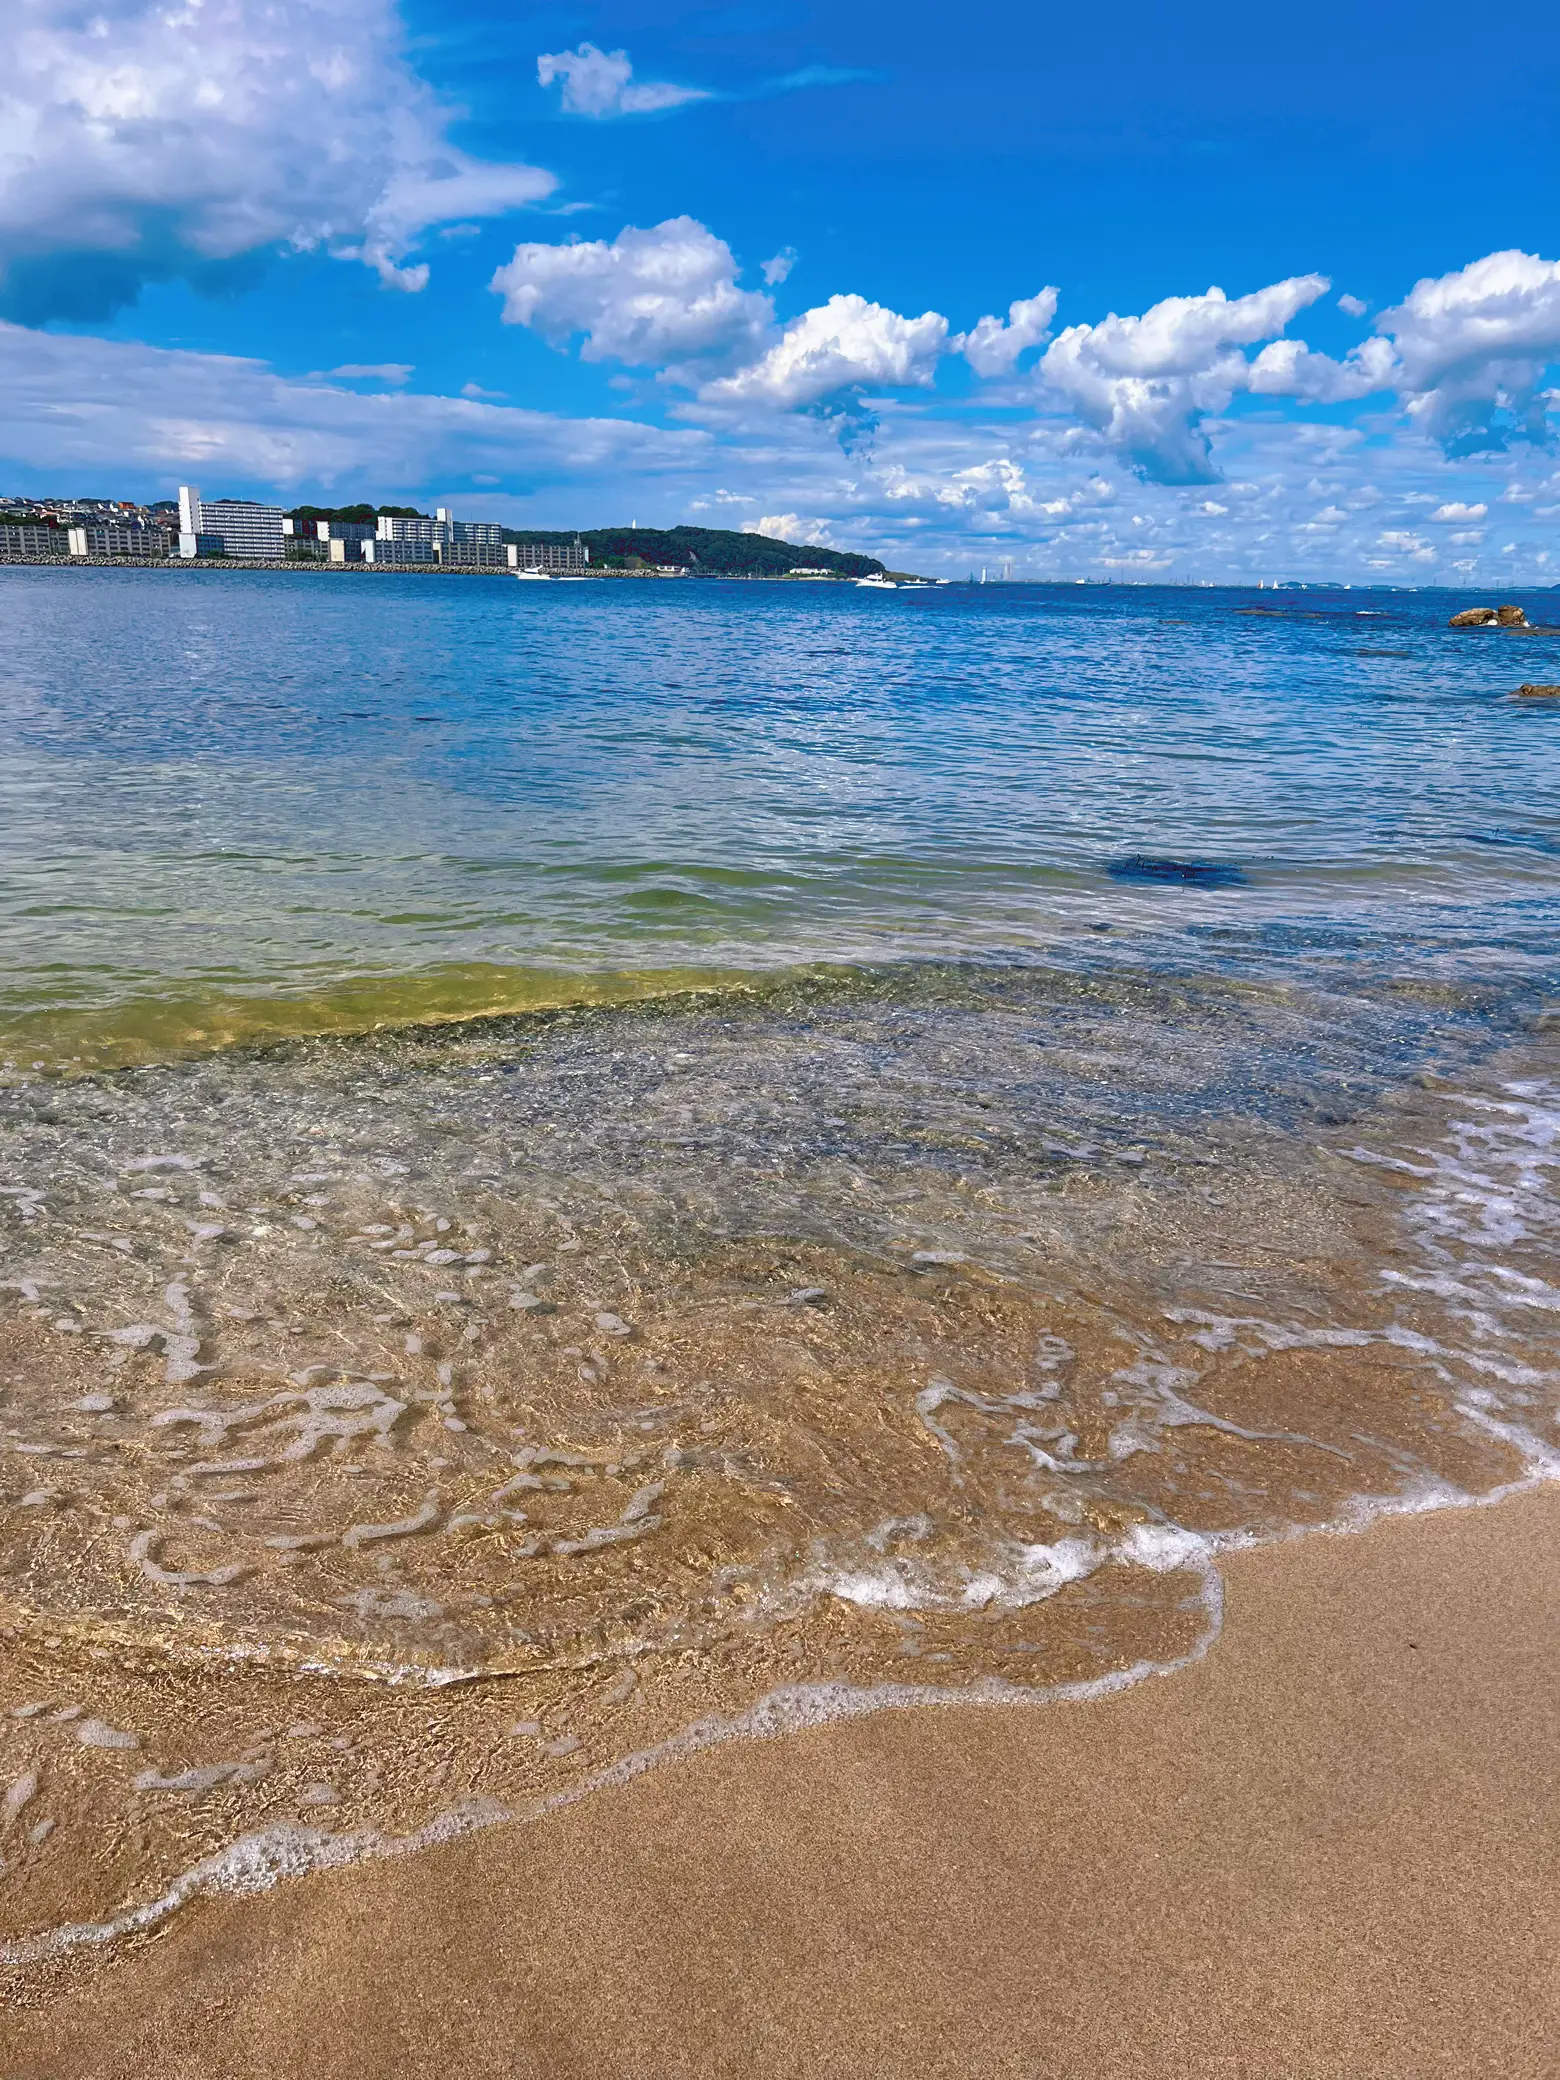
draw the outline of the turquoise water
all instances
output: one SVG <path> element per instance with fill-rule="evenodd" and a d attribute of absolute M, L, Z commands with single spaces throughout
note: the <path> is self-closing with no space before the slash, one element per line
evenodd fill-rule
<path fill-rule="evenodd" d="M 52 1053 L 141 1052 L 269 1030 L 304 1030 L 615 995 L 802 964 L 964 957 L 1255 965 L 1264 974 L 1319 956 L 1438 972 L 1533 973 L 1545 964 L 1560 880 L 1560 706 L 1510 698 L 1520 682 L 1560 677 L 1560 638 L 1446 629 L 1452 594 L 1308 594 L 1010 586 L 873 595 L 848 588 L 626 583 L 546 588 L 476 580 L 11 569 L 0 573 L 0 707 L 8 750 L 0 783 L 0 1006 L 14 1046 Z"/>

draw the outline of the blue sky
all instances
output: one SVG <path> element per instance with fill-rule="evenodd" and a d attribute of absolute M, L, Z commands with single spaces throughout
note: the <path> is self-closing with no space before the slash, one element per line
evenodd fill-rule
<path fill-rule="evenodd" d="M 1322 5 L 1259 17 L 1232 4 L 943 7 L 772 0 L 704 7 L 532 6 L 489 0 L 15 0 L 0 28 L 0 481 L 15 489 L 164 495 L 190 477 L 212 494 L 434 501 L 513 523 L 751 525 L 944 573 L 998 561 L 1032 576 L 1323 577 L 1480 585 L 1560 582 L 1560 33 L 1552 7 L 1513 0 L 1486 43 L 1447 5 Z"/>

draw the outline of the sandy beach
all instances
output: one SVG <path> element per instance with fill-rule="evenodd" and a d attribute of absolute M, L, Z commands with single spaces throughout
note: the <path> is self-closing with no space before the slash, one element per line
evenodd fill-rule
<path fill-rule="evenodd" d="M 1555 1873 L 1560 1842 L 1560 1588 L 1553 1565 L 1560 1495 L 1547 1488 L 1486 1509 L 1386 1521 L 1360 1537 L 1315 1536 L 1230 1559 L 1225 1634 L 1200 1664 L 1101 1701 L 1032 1710 L 930 1708 L 707 1753 L 530 1826 L 502 1828 L 414 1859 L 305 1880 L 256 1899 L 199 1906 L 113 1964 L 56 1979 L 45 2003 L 9 2017 L 7 2080 L 230 2080 L 457 2074 L 469 2080 L 668 2075 L 1306 2075 L 1549 2074 L 1560 2057 Z"/>

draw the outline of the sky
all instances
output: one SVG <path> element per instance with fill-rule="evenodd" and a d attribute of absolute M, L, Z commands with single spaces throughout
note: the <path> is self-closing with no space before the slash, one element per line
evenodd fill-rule
<path fill-rule="evenodd" d="M 1015 578 L 1326 581 L 1517 588 L 1560 581 L 1560 9 L 1510 0 L 1486 35 L 1444 0 L 1326 0 L 1258 13 L 1231 0 L 1117 0 L 1104 11 L 992 0 L 972 14 L 919 0 L 748 0 L 694 7 L 480 0 L 9 0 L 0 23 L 0 491 L 155 498 L 193 480 L 211 497 L 421 504 L 521 527 L 704 524 L 857 550 L 936 576 L 1009 565 Z"/>

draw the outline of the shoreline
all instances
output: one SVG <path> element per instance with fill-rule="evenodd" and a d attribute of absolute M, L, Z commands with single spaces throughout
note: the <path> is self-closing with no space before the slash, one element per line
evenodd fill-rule
<path fill-rule="evenodd" d="M 62 1969 L 44 2006 L 14 2015 L 9 2073 L 22 2080 L 67 2070 L 86 2079 L 458 2071 L 470 2076 L 758 2073 L 1087 2075 L 1541 2073 L 1552 2069 L 1560 2016 L 1545 1988 L 1559 1918 L 1549 1878 L 1560 1841 L 1560 1696 L 1551 1677 L 1560 1606 L 1549 1559 L 1560 1524 L 1560 1490 L 1551 1484 L 1487 1506 L 1379 1520 L 1358 1536 L 1314 1535 L 1225 1557 L 1225 1632 L 1205 1656 L 1159 1681 L 1037 1712 L 939 1705 L 709 1748 L 528 1824 L 504 1824 L 418 1855 L 299 1880 L 258 1899 L 203 1902 L 99 1970 Z M 213 2065 L 210 2029 L 231 2048 Z"/>
<path fill-rule="evenodd" d="M 1348 593 L 1402 596 L 1483 597 L 1491 592 L 1490 586 L 1373 584 L 1318 579 L 1276 586 L 1254 581 L 1204 581 L 1048 576 L 990 580 L 954 577 L 918 577 L 907 589 L 1099 591 L 1156 591 L 1195 594 L 1264 592 L 1294 595 Z M 494 578 L 515 578 L 512 569 L 441 564 L 391 564 L 333 563 L 318 559 L 275 561 L 242 558 L 18 557 L 0 555 L 0 569 L 63 569 L 314 572 L 389 576 L 404 575 Z M 852 590 L 861 582 L 851 577 L 798 579 L 789 573 L 744 573 L 707 570 L 610 570 L 598 566 L 576 575 L 591 578 L 642 580 L 705 580 L 723 583 L 827 586 Z M 1522 597 L 1560 591 L 1560 584 L 1508 587 Z M 1531 627 L 1507 633 L 1548 634 L 1554 629 Z"/>

